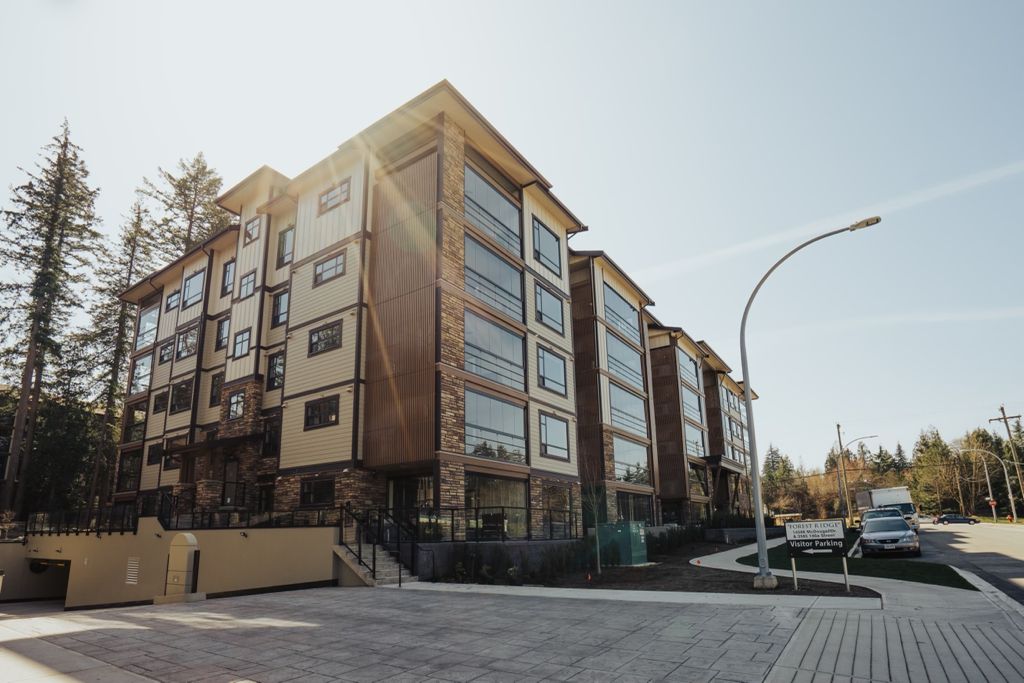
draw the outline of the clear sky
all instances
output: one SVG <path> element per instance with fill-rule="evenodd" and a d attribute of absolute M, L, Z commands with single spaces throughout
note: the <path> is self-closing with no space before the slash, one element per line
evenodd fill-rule
<path fill-rule="evenodd" d="M 571 242 L 577 248 L 604 249 L 649 292 L 659 318 L 709 342 L 739 372 L 738 326 L 745 299 L 764 270 L 801 238 L 878 212 L 882 225 L 815 245 L 775 274 L 756 302 L 748 333 L 753 385 L 761 395 L 756 414 L 762 451 L 771 441 L 805 465 L 820 465 L 841 421 L 847 437 L 877 433 L 889 448 L 900 440 L 909 450 L 921 428 L 934 424 L 948 437 L 984 422 L 1005 402 L 1011 414 L 1024 411 L 1022 261 L 1024 198 L 1024 4 L 1012 2 L 726 2 L 415 2 L 88 2 L 50 1 L 0 4 L 0 187 L 22 180 L 15 166 L 29 164 L 66 115 L 102 193 L 98 207 L 107 231 L 116 228 L 142 178 L 202 149 L 230 186 L 264 162 L 293 176 L 332 151 L 336 145 L 442 78 L 450 79 L 554 184 L 556 192 L 592 230 Z"/>

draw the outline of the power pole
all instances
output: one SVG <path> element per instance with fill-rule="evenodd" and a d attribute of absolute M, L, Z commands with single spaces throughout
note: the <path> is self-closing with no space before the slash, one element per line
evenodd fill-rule
<path fill-rule="evenodd" d="M 845 450 L 842 438 L 841 426 L 837 423 L 837 432 L 839 451 L 838 469 L 841 474 L 841 488 L 840 495 L 844 500 L 845 513 L 844 517 L 847 521 L 847 525 L 852 525 L 853 516 L 849 494 L 848 480 L 845 468 Z"/>
<path fill-rule="evenodd" d="M 1018 487 L 1024 486 L 1024 478 L 1022 478 L 1021 469 L 1017 454 L 1011 429 L 1009 424 L 1011 419 L 1020 419 L 1022 415 L 1007 416 L 1004 405 L 1000 405 L 1000 411 L 1001 415 L 995 418 L 989 419 L 989 423 L 998 421 L 1003 422 L 1007 432 L 1011 454 L 1018 479 Z M 1016 522 L 1016 516 L 1013 521 Z"/>
<path fill-rule="evenodd" d="M 987 467 L 987 461 L 982 457 L 982 461 L 985 473 L 985 477 L 988 491 L 988 500 L 993 518 L 993 523 L 997 523 L 997 515 L 996 511 L 995 500 L 993 496 L 989 474 Z"/>

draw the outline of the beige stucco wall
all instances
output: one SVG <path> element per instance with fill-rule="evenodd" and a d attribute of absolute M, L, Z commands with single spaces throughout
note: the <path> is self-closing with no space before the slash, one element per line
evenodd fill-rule
<path fill-rule="evenodd" d="M 0 544 L 0 568 L 27 566 L 26 558 L 67 560 L 70 564 L 66 603 L 69 608 L 132 602 L 148 602 L 164 592 L 168 551 L 171 541 L 178 532 L 164 530 L 155 518 L 141 518 L 137 534 L 89 536 L 31 536 L 27 545 Z M 200 549 L 199 592 L 212 594 L 335 580 L 336 573 L 332 548 L 338 541 L 337 527 L 290 529 L 237 529 L 194 531 Z M 130 557 L 139 558 L 138 583 L 126 584 L 128 562 Z M 0 599 L 8 598 L 5 584 Z M 7 551 L 6 545 L 17 547 L 17 551 Z M 11 585 L 27 585 L 22 581 Z M 24 599 L 19 591 L 15 597 Z"/>

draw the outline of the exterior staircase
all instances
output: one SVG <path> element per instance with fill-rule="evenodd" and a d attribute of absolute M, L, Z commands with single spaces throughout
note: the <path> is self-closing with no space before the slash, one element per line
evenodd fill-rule
<path fill-rule="evenodd" d="M 388 585 L 399 585 L 399 572 L 401 572 L 401 584 L 416 582 L 417 578 L 409 573 L 394 557 L 391 553 L 381 546 L 363 547 L 363 561 L 372 568 L 373 564 L 370 558 L 376 553 L 376 570 L 375 574 L 366 566 L 359 562 L 358 556 L 349 548 L 344 545 L 337 545 L 333 547 L 335 554 L 360 581 L 363 585 L 376 587 Z"/>

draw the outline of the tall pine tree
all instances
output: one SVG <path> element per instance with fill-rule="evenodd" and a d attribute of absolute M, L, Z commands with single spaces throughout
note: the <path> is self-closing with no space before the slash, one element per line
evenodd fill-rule
<path fill-rule="evenodd" d="M 154 247 L 149 215 L 141 200 L 135 200 L 116 240 L 106 251 L 110 258 L 97 267 L 94 280 L 95 301 L 90 308 L 90 326 L 84 337 L 96 385 L 95 393 L 101 417 L 95 433 L 96 442 L 87 498 L 90 510 L 99 495 L 99 502 L 106 499 L 105 484 L 110 481 L 119 437 L 119 412 L 135 330 L 135 307 L 119 299 L 119 295 L 152 269 Z"/>
<path fill-rule="evenodd" d="M 142 193 L 155 202 L 154 212 L 161 259 L 165 261 L 173 260 L 230 223 L 230 215 L 215 204 L 223 182 L 221 176 L 207 164 L 204 155 L 200 152 L 191 160 L 180 159 L 176 174 L 159 167 L 156 181 L 144 179 Z"/>
<path fill-rule="evenodd" d="M 65 120 L 60 131 L 44 149 L 35 172 L 25 171 L 27 182 L 14 188 L 9 209 L 4 210 L 3 238 L 0 242 L 0 266 L 10 268 L 16 279 L 4 284 L 5 343 L 18 351 L 5 355 L 20 367 L 19 400 L 16 409 L 6 476 L 0 496 L 0 509 L 12 509 L 21 514 L 25 488 L 16 485 L 19 474 L 25 472 L 30 457 L 47 362 L 60 353 L 60 336 L 77 301 L 77 293 L 98 237 L 94 205 L 98 191 L 88 185 L 88 171 L 78 146 L 71 142 L 69 126 Z"/>

